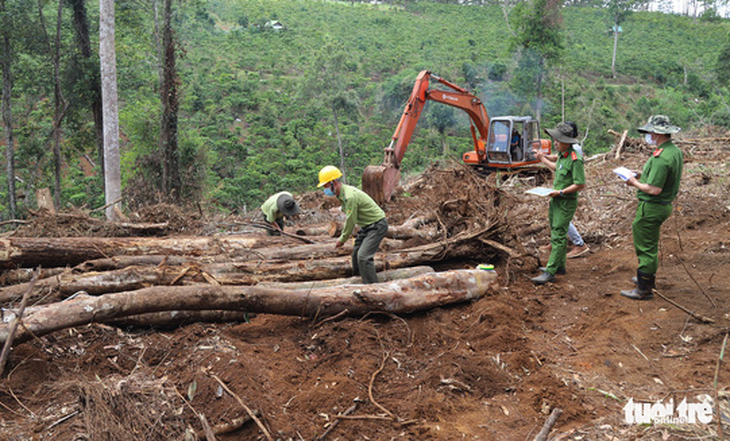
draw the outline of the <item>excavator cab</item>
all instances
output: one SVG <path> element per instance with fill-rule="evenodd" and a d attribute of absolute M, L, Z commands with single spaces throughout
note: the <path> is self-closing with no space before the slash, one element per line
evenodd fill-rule
<path fill-rule="evenodd" d="M 547 155 L 550 151 L 549 141 L 540 139 L 540 131 L 539 122 L 529 117 L 504 116 L 491 118 L 488 141 L 486 146 L 487 162 L 488 166 L 494 168 L 511 168 L 533 163 L 537 160 L 534 152 L 541 148 Z"/>

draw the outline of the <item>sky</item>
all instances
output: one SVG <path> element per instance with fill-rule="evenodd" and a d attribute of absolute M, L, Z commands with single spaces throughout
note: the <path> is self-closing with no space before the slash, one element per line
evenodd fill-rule
<path fill-rule="evenodd" d="M 690 15 L 694 15 L 694 4 L 698 3 L 697 1 L 689 0 L 661 0 L 650 3 L 649 10 L 656 11 L 663 11 L 667 12 L 667 9 L 671 8 L 671 11 L 678 14 L 685 14 L 689 8 Z M 721 17 L 730 18 L 730 10 L 727 4 L 721 7 L 720 7 L 718 12 Z M 697 10 L 701 13 L 702 9 Z"/>

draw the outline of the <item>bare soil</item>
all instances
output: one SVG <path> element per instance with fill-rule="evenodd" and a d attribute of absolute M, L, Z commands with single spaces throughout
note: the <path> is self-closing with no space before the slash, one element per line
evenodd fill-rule
<path fill-rule="evenodd" d="M 384 314 L 329 320 L 259 314 L 246 323 L 194 324 L 172 329 L 123 329 L 97 324 L 61 331 L 14 348 L 0 384 L 0 438 L 17 440 L 156 439 L 205 439 L 199 414 L 213 426 L 256 412 L 271 439 L 314 440 L 339 421 L 325 437 L 330 440 L 444 439 L 521 440 L 534 438 L 554 407 L 563 410 L 551 434 L 554 439 L 719 439 L 716 409 L 711 424 L 628 425 L 622 409 L 629 399 L 650 403 L 662 400 L 701 402 L 701 395 L 720 396 L 726 433 L 730 433 L 728 360 L 717 369 L 723 340 L 730 330 L 730 195 L 728 144 L 710 141 L 679 145 L 686 154 L 685 175 L 673 215 L 662 228 L 657 292 L 715 322 L 704 323 L 659 297 L 649 301 L 631 301 L 618 294 L 629 287 L 637 265 L 630 233 L 636 203 L 633 192 L 610 173 L 618 164 L 640 169 L 647 152 L 634 151 L 618 162 L 611 155 L 585 163 L 590 186 L 581 197 L 575 222 L 592 250 L 586 257 L 568 260 L 567 273 L 555 283 L 536 287 L 530 280 L 548 257 L 537 249 L 548 242 L 546 200 L 523 194 L 532 182 L 519 178 L 499 179 L 500 187 L 517 202 L 506 215 L 520 233 L 518 245 L 528 254 L 521 259 L 493 256 L 499 282 L 480 300 L 401 317 Z M 404 184 L 404 192 L 386 207 L 390 223 L 397 224 L 427 207 L 468 193 L 469 181 L 439 182 L 437 167 Z M 267 439 L 257 423 L 249 422 L 239 429 L 216 437 L 221 440 Z M 314 213 L 325 208 L 320 194 L 301 195 L 302 204 Z M 473 268 L 483 256 L 439 264 L 437 268 Z M 183 210 L 165 210 L 179 226 Z M 195 218 L 196 228 L 207 228 L 203 219 Z M 335 418 L 350 408 L 347 418 Z"/>

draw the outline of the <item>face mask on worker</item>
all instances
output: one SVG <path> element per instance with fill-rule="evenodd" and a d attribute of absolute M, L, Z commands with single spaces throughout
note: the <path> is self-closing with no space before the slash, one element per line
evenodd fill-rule
<path fill-rule="evenodd" d="M 647 144 L 651 145 L 655 145 L 656 143 L 656 141 L 654 139 L 652 134 L 648 133 L 646 133 L 645 136 L 645 140 Z"/>
<path fill-rule="evenodd" d="M 328 196 L 335 196 L 335 194 L 331 188 L 329 187 L 325 187 L 324 190 L 325 195 Z"/>

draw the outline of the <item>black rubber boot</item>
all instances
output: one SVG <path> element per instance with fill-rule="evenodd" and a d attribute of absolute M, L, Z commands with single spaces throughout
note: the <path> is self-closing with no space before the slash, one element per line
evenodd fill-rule
<path fill-rule="evenodd" d="M 633 290 L 625 290 L 621 291 L 621 295 L 636 300 L 649 300 L 653 298 L 652 290 L 655 288 L 655 275 L 644 274 L 638 270 L 636 279 L 637 285 Z"/>
<path fill-rule="evenodd" d="M 547 272 L 543 272 L 541 275 L 531 279 L 533 282 L 539 285 L 542 285 L 547 283 L 551 283 L 555 282 L 555 276 Z"/>
<path fill-rule="evenodd" d="M 566 268 L 564 267 L 560 268 L 557 268 L 555 275 L 566 275 Z M 543 272 L 547 272 L 547 268 L 545 267 L 540 267 L 539 270 Z"/>

